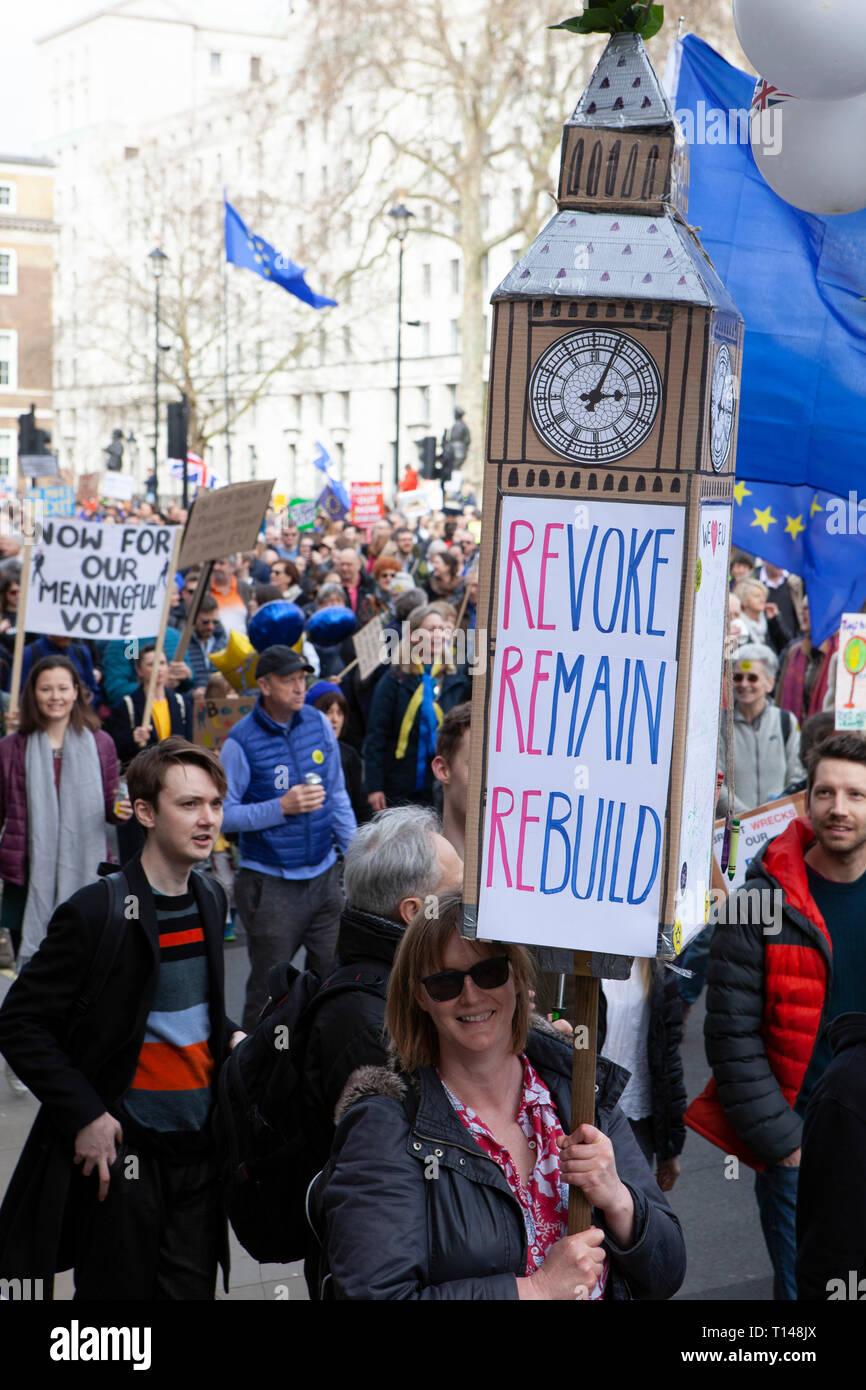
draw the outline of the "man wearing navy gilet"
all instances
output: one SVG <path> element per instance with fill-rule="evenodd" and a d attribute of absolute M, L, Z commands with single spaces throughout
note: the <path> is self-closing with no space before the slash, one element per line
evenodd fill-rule
<path fill-rule="evenodd" d="M 324 979 L 333 965 L 340 917 L 344 905 L 337 851 L 345 851 L 358 827 L 345 786 L 339 749 L 330 724 L 322 712 L 304 704 L 306 677 L 313 669 L 290 647 L 274 644 L 259 656 L 256 672 L 260 695 L 253 710 L 232 729 L 221 749 L 221 759 L 228 781 L 223 831 L 239 833 L 240 866 L 235 885 L 235 901 L 247 934 L 250 965 L 242 1027 L 251 1031 L 267 998 L 267 970 L 279 961 L 292 959 L 301 944 L 307 945 L 307 965 Z M 322 781 L 308 782 L 312 773 Z"/>

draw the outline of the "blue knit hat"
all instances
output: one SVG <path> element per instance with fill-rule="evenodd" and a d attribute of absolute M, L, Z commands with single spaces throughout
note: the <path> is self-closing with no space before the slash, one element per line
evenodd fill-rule
<path fill-rule="evenodd" d="M 343 695 L 339 686 L 329 681 L 321 680 L 312 685 L 307 692 L 305 698 L 305 704 L 314 704 L 322 695 L 331 694 Z"/>

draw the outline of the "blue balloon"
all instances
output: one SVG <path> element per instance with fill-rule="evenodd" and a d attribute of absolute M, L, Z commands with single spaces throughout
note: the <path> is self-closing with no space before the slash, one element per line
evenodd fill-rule
<path fill-rule="evenodd" d="M 350 608 L 341 606 L 328 606 L 317 611 L 310 618 L 307 624 L 307 635 L 310 641 L 317 646 L 326 647 L 336 646 L 355 633 L 357 626 L 355 615 Z"/>
<path fill-rule="evenodd" d="M 291 647 L 297 642 L 303 631 L 305 618 L 303 612 L 296 604 L 283 600 L 273 600 L 260 607 L 248 623 L 248 636 L 255 649 L 260 653 L 270 646 L 279 644 Z"/>

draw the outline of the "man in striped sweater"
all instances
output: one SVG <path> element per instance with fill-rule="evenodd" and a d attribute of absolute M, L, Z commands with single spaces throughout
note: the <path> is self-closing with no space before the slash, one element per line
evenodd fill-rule
<path fill-rule="evenodd" d="M 218 1261 L 227 1269 L 225 1218 L 209 1126 L 218 1071 L 229 1050 L 244 1036 L 224 1014 L 222 941 L 226 907 L 222 887 L 192 870 L 207 860 L 220 829 L 226 779 L 216 755 L 175 735 L 137 755 L 128 769 L 129 795 L 147 838 L 143 850 L 124 865 L 124 921 L 112 921 L 115 957 L 102 989 L 94 992 L 91 981 L 106 918 L 106 891 L 97 881 L 57 908 L 42 947 L 13 986 L 0 1013 L 0 1049 L 43 1105 L 0 1211 L 0 1277 L 15 1274 L 47 1277 L 73 1263 L 78 1299 L 212 1299 Z"/>

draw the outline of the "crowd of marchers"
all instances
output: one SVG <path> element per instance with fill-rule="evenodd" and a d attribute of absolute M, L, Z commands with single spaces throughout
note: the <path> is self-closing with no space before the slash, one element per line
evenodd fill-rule
<path fill-rule="evenodd" d="M 13 980 L 0 1011 L 0 1042 L 10 1089 L 42 1104 L 0 1209 L 0 1278 L 43 1278 L 71 1267 L 78 1299 L 213 1299 L 219 1266 L 229 1286 L 225 1077 L 240 1074 L 279 1016 L 274 981 L 304 951 L 292 1094 L 255 1096 L 304 1153 L 270 1219 L 299 1216 L 311 1299 L 659 1299 L 673 1297 L 685 1278 L 686 1238 L 669 1201 L 689 1128 L 751 1167 L 779 1299 L 826 1299 L 851 1270 L 865 1275 L 866 1204 L 860 1192 L 866 1100 L 866 953 L 858 909 L 866 904 L 866 738 L 833 728 L 837 637 L 812 647 L 803 584 L 774 566 L 734 556 L 729 603 L 730 698 L 721 723 L 719 815 L 738 814 L 802 789 L 806 809 L 750 861 L 740 910 L 700 935 L 679 961 L 636 960 L 627 979 L 601 982 L 594 1119 L 571 1131 L 572 1018 L 556 952 L 464 937 L 462 893 L 470 751 L 473 640 L 477 618 L 479 510 L 469 505 L 455 515 L 391 513 L 367 532 L 320 515 L 313 530 L 269 514 L 254 550 L 216 561 L 183 659 L 174 656 L 201 578 L 199 567 L 180 573 L 148 722 L 143 722 L 157 639 L 102 643 L 27 632 L 20 702 L 0 741 L 0 965 Z M 239 694 L 212 661 L 266 604 L 285 598 L 310 618 L 331 607 L 415 639 L 362 678 L 348 636 L 328 644 L 321 621 L 290 646 L 277 640 L 258 655 L 253 703 L 216 752 L 192 741 L 195 696 L 230 702 Z M 683 1023 L 706 982 L 708 1088 L 688 1104 L 680 1054 Z M 14 544 L 4 538 L 0 563 L 0 678 L 8 687 L 22 575 Z M 240 1020 L 225 1013 L 224 953 L 246 946 L 250 968 Z M 184 522 L 183 511 L 144 504 L 90 509 L 101 524 Z M 588 1229 L 568 1235 L 569 1189 L 580 1189 L 592 1210 Z M 754 887 L 779 895 L 781 916 L 768 931 Z"/>

